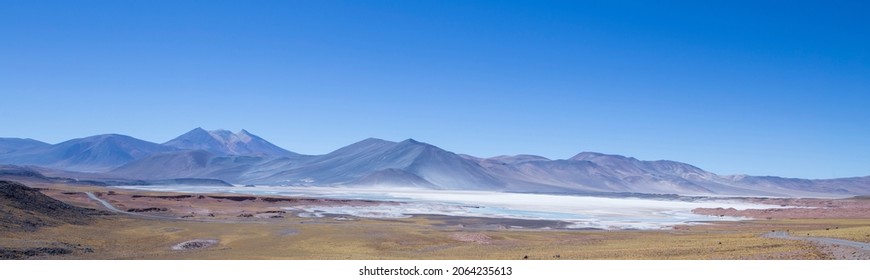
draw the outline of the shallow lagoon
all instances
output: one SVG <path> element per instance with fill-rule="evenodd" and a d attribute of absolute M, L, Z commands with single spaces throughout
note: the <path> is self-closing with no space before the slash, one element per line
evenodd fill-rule
<path fill-rule="evenodd" d="M 334 214 L 373 218 L 396 219 L 425 214 L 456 216 L 562 221 L 571 223 L 573 228 L 628 229 L 659 229 L 681 224 L 710 221 L 730 221 L 742 219 L 734 217 L 718 217 L 692 214 L 691 210 L 697 208 L 716 208 L 755 209 L 780 208 L 774 205 L 752 204 L 734 200 L 720 199 L 703 199 L 691 201 L 639 198 L 619 198 L 542 194 L 508 193 L 485 191 L 468 191 L 391 188 L 286 187 L 280 186 L 234 187 L 191 186 L 122 186 L 117 188 L 198 193 L 221 193 L 347 199 L 359 199 L 402 202 L 372 206 L 310 206 L 287 209 L 302 211 L 302 215 L 316 217 L 325 214 Z"/>

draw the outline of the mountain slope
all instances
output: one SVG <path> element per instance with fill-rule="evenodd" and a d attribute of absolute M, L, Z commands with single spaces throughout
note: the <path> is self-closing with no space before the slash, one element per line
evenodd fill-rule
<path fill-rule="evenodd" d="M 65 224 L 85 224 L 92 220 L 91 215 L 101 214 L 97 210 L 75 207 L 47 196 L 34 189 L 15 182 L 0 180 L 0 231 L 33 231 L 41 227 Z"/>
<path fill-rule="evenodd" d="M 532 156 L 498 157 L 480 160 L 480 165 L 515 189 L 530 191 L 544 187 L 561 188 L 561 192 L 609 192 L 698 195 L 783 196 L 847 196 L 864 193 L 870 193 L 870 181 L 859 178 L 852 178 L 832 180 L 807 180 L 772 177 L 737 176 L 720 176 L 688 164 L 672 161 L 643 161 L 624 156 L 585 152 L 566 160 L 550 160 Z"/>
<path fill-rule="evenodd" d="M 187 150 L 177 152 L 157 154 L 128 163 L 106 173 L 114 177 L 133 179 L 162 179 L 185 178 L 207 178 L 218 179 L 233 182 L 239 182 L 244 175 L 256 165 L 266 160 L 265 158 L 248 156 L 225 156 L 202 150 Z"/>
<path fill-rule="evenodd" d="M 429 144 L 410 139 L 398 142 L 369 138 L 324 155 L 310 156 L 289 152 L 243 130 L 236 134 L 225 130 L 207 131 L 197 128 L 162 145 L 139 140 L 128 136 L 109 134 L 71 140 L 55 145 L 24 139 L 0 139 L 0 146 L 10 152 L 0 154 L 0 163 L 19 165 L 35 165 L 70 178 L 105 179 L 162 180 L 180 178 L 218 179 L 237 184 L 267 184 L 305 186 L 399 186 L 439 189 L 490 190 L 541 193 L 634 193 L 691 195 L 840 197 L 870 194 L 870 177 L 813 180 L 758 176 L 721 176 L 688 164 L 667 160 L 646 161 L 624 156 L 587 152 L 580 153 L 568 159 L 553 160 L 533 155 L 502 156 L 485 159 L 467 155 L 458 155 Z"/>
<path fill-rule="evenodd" d="M 781 193 L 790 193 L 796 196 L 827 196 L 842 197 L 866 194 L 870 194 L 870 176 L 862 177 L 830 179 L 820 179 L 814 180 L 791 178 L 787 178 L 768 176 L 750 176 L 740 175 L 738 176 L 723 176 L 724 180 L 733 185 L 739 186 L 745 189 L 761 189 Z"/>
<path fill-rule="evenodd" d="M 225 130 L 219 130 L 207 131 L 201 128 L 196 128 L 176 138 L 164 143 L 164 145 L 185 150 L 204 150 L 219 155 L 273 156 L 278 157 L 285 156 L 287 157 L 298 156 L 298 154 L 285 150 L 245 130 L 235 133 Z"/>
<path fill-rule="evenodd" d="M 7 154 L 0 157 L 0 161 L 4 163 L 22 165 L 34 165 L 74 171 L 103 172 L 135 160 L 159 153 L 175 151 L 175 148 L 145 141 L 124 135 L 106 134 L 70 140 L 54 145 L 20 151 Z"/>
<path fill-rule="evenodd" d="M 50 144 L 35 140 L 31 139 L 11 138 L 0 138 L 0 155 L 25 150 L 44 148 L 50 146 Z"/>
<path fill-rule="evenodd" d="M 393 168 L 376 171 L 350 183 L 348 185 L 357 186 L 391 187 L 402 187 L 406 188 L 410 187 L 419 188 L 438 188 L 438 187 L 414 174 L 398 169 L 394 169 Z"/>
<path fill-rule="evenodd" d="M 398 143 L 379 139 L 370 138 L 345 147 L 325 155 L 315 157 L 305 162 L 300 166 L 281 171 L 269 176 L 252 180 L 256 182 L 279 182 L 293 184 L 305 183 L 326 185 L 349 184 L 380 171 L 391 169 L 393 174 L 402 174 L 406 179 L 408 175 L 416 176 L 422 180 L 440 188 L 459 189 L 500 189 L 504 184 L 493 177 L 477 164 L 460 156 L 428 144 L 409 139 Z M 381 173 L 380 180 L 385 180 Z"/>

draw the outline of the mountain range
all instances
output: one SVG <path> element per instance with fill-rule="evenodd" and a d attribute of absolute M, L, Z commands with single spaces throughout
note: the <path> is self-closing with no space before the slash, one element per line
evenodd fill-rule
<path fill-rule="evenodd" d="M 719 175 L 685 163 L 664 160 L 644 161 L 625 156 L 583 152 L 570 158 L 553 160 L 535 155 L 522 155 L 481 158 L 449 152 L 433 145 L 410 139 L 398 142 L 369 138 L 323 155 L 304 155 L 285 150 L 245 130 L 235 133 L 224 130 L 209 131 L 197 128 L 163 144 L 153 143 L 124 135 L 108 134 L 75 139 L 52 145 L 30 139 L 0 138 L 0 163 L 21 166 L 36 166 L 55 175 L 92 180 L 128 179 L 139 180 L 163 180 L 183 178 L 217 179 L 236 184 L 259 184 L 301 186 L 367 186 L 465 190 L 486 190 L 539 193 L 584 194 L 619 193 L 741 196 L 840 197 L 870 194 L 870 177 L 812 180 L 765 176 Z"/>

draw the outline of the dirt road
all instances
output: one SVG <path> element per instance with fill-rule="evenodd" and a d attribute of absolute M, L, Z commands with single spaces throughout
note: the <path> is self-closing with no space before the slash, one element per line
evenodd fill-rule
<path fill-rule="evenodd" d="M 110 203 L 100 198 L 91 192 L 84 192 L 89 198 L 102 204 L 105 208 L 112 212 L 141 217 L 156 219 L 167 220 L 180 220 L 180 219 L 172 217 L 152 216 L 139 213 L 131 212 L 124 211 L 117 208 Z"/>
<path fill-rule="evenodd" d="M 818 243 L 836 259 L 870 259 L 870 243 L 859 242 L 855 241 L 840 239 L 825 237 L 807 237 L 793 236 L 784 231 L 775 231 L 773 232 L 765 233 L 763 237 L 808 241 Z"/>

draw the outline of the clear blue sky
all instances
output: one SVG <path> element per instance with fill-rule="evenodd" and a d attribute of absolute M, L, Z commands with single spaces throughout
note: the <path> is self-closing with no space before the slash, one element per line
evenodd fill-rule
<path fill-rule="evenodd" d="M 119 133 L 161 143 L 196 127 L 237 130 L 245 128 L 291 151 L 319 155 L 368 137 L 398 140 L 413 138 L 459 153 L 485 157 L 506 154 L 537 154 L 553 158 L 568 158 L 583 150 L 620 154 L 647 160 L 668 159 L 686 162 L 717 173 L 822 178 L 870 175 L 870 8 L 865 1 L 682 1 L 678 2 L 636 1 L 111 1 L 1 1 L 0 6 L 0 137 L 28 137 L 52 143 L 96 134 Z"/>

